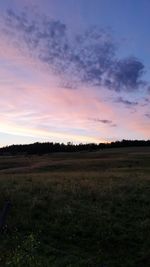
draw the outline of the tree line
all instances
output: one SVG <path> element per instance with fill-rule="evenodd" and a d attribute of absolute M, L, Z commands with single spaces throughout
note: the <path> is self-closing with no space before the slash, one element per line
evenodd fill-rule
<path fill-rule="evenodd" d="M 0 155 L 6 155 L 27 154 L 39 154 L 39 155 L 52 153 L 59 152 L 72 152 L 89 151 L 93 151 L 105 149 L 110 148 L 129 147 L 133 147 L 150 146 L 150 140 L 124 140 L 120 141 L 117 141 L 109 143 L 103 143 L 95 144 L 97 143 L 79 144 L 74 144 L 70 142 L 66 143 L 68 144 L 60 143 L 46 142 L 42 143 L 38 142 L 31 144 L 27 144 L 13 145 L 7 146 L 0 148 Z"/>

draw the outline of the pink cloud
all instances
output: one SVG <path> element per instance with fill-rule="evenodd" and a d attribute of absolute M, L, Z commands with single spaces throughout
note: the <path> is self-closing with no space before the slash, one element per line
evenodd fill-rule
<path fill-rule="evenodd" d="M 21 136 L 32 136 L 49 138 L 51 141 L 60 140 L 58 141 L 91 142 L 100 142 L 112 139 L 131 138 L 148 138 L 150 134 L 150 127 L 147 120 L 142 117 L 147 107 L 140 107 L 139 111 L 131 114 L 131 110 L 123 106 L 118 105 L 112 101 L 112 96 L 109 91 L 104 88 L 97 89 L 90 87 L 85 88 L 84 86 L 74 90 L 58 87 L 60 77 L 56 77 L 49 72 L 36 60 L 24 52 L 23 54 L 2 36 L 0 43 L 0 114 L 0 131 L 13 134 L 17 134 Z M 112 124 L 106 123 L 102 123 L 102 119 L 112 121 Z M 112 127 L 115 123 L 116 127 Z M 114 95 L 118 93 L 114 92 Z"/>

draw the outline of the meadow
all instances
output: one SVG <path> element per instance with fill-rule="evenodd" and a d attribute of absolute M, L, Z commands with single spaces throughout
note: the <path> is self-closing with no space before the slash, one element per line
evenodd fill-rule
<path fill-rule="evenodd" d="M 141 267 L 146 267 L 150 266 L 150 147 L 133 147 L 129 148 L 118 148 L 108 149 L 92 152 L 60 153 L 53 153 L 48 155 L 16 156 L 0 156 L 0 209 L 1 211 L 5 203 L 8 199 L 11 203 L 11 209 L 8 215 L 6 228 L 0 233 L 0 266 L 21 267 Z"/>

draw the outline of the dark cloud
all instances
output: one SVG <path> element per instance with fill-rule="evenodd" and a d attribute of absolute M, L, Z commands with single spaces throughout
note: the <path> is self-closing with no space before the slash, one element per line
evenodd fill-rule
<path fill-rule="evenodd" d="M 67 81 L 66 82 L 65 80 L 60 83 L 60 84 L 62 88 L 71 89 L 73 90 L 76 89 L 76 85 Z"/>
<path fill-rule="evenodd" d="M 106 85 L 108 82 L 108 86 L 120 91 L 121 90 L 126 90 L 131 91 L 137 89 L 141 86 L 143 86 L 146 84 L 145 82 L 141 80 L 141 78 L 144 72 L 144 65 L 139 60 L 134 57 L 131 57 L 117 61 L 113 65 L 109 72 L 110 78 L 108 81 L 106 79 Z"/>
<path fill-rule="evenodd" d="M 94 119 L 94 121 L 99 122 L 106 124 L 111 124 L 112 122 L 112 121 L 104 119 Z"/>
<path fill-rule="evenodd" d="M 68 48 L 68 44 L 66 32 L 66 28 L 65 24 L 64 24 L 59 21 L 49 20 L 45 17 L 40 17 L 36 19 L 29 19 L 26 12 L 22 12 L 22 13 L 18 15 L 11 10 L 8 9 L 6 19 L 7 26 L 11 31 L 15 33 L 18 40 L 18 47 L 22 43 L 22 39 L 29 49 L 32 54 L 37 56 L 41 61 L 48 64 L 54 70 L 58 71 L 63 70 L 63 64 L 66 64 L 67 58 L 69 53 Z"/>
<path fill-rule="evenodd" d="M 117 103 L 121 103 L 129 107 L 136 106 L 138 105 L 138 102 L 131 101 L 121 98 L 123 97 L 119 97 L 114 101 Z"/>
<path fill-rule="evenodd" d="M 150 86 L 148 86 L 147 91 L 149 95 L 150 93 Z"/>
<path fill-rule="evenodd" d="M 117 127 L 117 124 L 112 124 L 111 127 Z"/>
<path fill-rule="evenodd" d="M 134 57 L 131 57 L 123 59 L 117 59 L 116 54 L 116 46 L 112 38 L 111 34 L 107 31 L 94 27 L 79 35 L 74 36 L 74 38 L 69 38 L 66 25 L 57 20 L 52 20 L 44 16 L 29 17 L 27 11 L 17 14 L 12 10 L 8 10 L 5 22 L 5 28 L 7 28 L 6 32 L 13 35 L 13 38 L 17 37 L 19 47 L 20 44 L 22 39 L 23 39 L 30 52 L 44 63 L 53 71 L 57 74 L 66 76 L 68 80 L 67 85 L 69 84 L 69 88 L 75 88 L 74 84 L 84 83 L 96 86 L 105 86 L 111 90 L 122 91 L 128 91 L 137 90 L 140 86 L 145 86 L 145 82 L 141 79 L 144 72 L 144 64 Z M 130 105 L 130 102 L 125 104 Z"/>
<path fill-rule="evenodd" d="M 111 36 L 107 32 L 103 30 L 99 30 L 95 28 L 91 28 L 91 29 L 81 35 L 76 37 L 75 41 L 71 60 L 75 65 L 81 75 L 81 80 L 84 82 L 92 84 L 98 86 L 103 84 L 104 82 L 104 77 L 108 71 L 108 70 L 113 63 L 113 59 L 115 54 L 115 45 L 112 40 Z"/>
<path fill-rule="evenodd" d="M 150 119 L 150 113 L 146 113 L 145 116 Z"/>
<path fill-rule="evenodd" d="M 24 41 L 30 48 L 36 47 L 39 41 L 36 35 L 35 34 L 38 28 L 37 24 L 36 24 L 35 20 L 28 21 L 27 13 L 25 11 L 19 14 L 16 14 L 13 10 L 9 9 L 7 12 L 5 20 L 5 25 L 7 28 L 7 33 L 12 35 L 12 42 L 14 38 L 18 36 L 18 37 L 23 39 Z M 22 40 L 20 40 L 20 42 L 18 44 L 22 43 Z"/>
<path fill-rule="evenodd" d="M 147 106 L 149 105 L 150 101 L 150 99 L 146 97 L 147 98 L 142 99 L 144 100 L 142 104 L 141 105 L 142 107 Z"/>
<path fill-rule="evenodd" d="M 111 120 L 105 119 L 93 118 L 89 118 L 89 120 L 94 122 L 101 123 L 108 125 L 112 127 L 116 127 L 117 125 L 118 124 L 114 124 Z"/>

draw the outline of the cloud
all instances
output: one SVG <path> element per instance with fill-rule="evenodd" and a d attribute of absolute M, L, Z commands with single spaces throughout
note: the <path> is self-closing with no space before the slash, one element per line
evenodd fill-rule
<path fill-rule="evenodd" d="M 33 136 L 43 136 L 51 138 L 50 140 L 65 140 L 69 141 L 69 139 L 75 142 L 81 141 L 88 142 L 94 141 L 97 142 L 102 140 L 101 135 L 106 136 L 105 129 L 101 129 L 101 124 L 91 124 L 87 119 L 89 116 L 93 117 L 97 114 L 107 114 L 107 116 L 113 118 L 112 110 L 107 103 L 101 103 L 101 105 L 91 90 L 81 88 L 81 90 L 71 90 L 63 89 L 59 90 L 53 86 L 50 88 L 48 84 L 47 85 L 43 79 L 40 85 L 38 80 L 37 83 L 33 82 L 29 84 L 20 85 L 20 81 L 17 79 L 14 85 L 5 85 L 0 87 L 1 94 L 0 103 L 1 108 L 0 112 L 1 130 L 11 133 L 17 133 L 26 135 L 30 134 Z M 18 90 L 15 85 L 16 83 L 18 87 Z M 101 134 L 103 130 L 105 134 Z M 9 129 L 6 127 L 9 126 Z"/>
<path fill-rule="evenodd" d="M 144 101 L 148 104 L 150 101 L 150 99 L 149 98 L 145 98 Z"/>
<path fill-rule="evenodd" d="M 146 113 L 145 116 L 150 119 L 150 114 L 148 113 Z"/>
<path fill-rule="evenodd" d="M 104 119 L 92 118 L 94 119 L 90 119 L 96 122 L 100 122 L 106 124 L 111 124 L 113 122 L 110 120 Z"/>
<path fill-rule="evenodd" d="M 25 9 L 18 14 L 9 8 L 5 17 L 3 29 L 4 32 L 11 37 L 12 41 L 15 40 L 15 45 L 17 45 L 19 49 L 22 45 L 22 40 L 28 49 L 30 55 L 36 58 L 48 67 L 48 69 L 60 77 L 63 86 L 70 89 L 78 87 L 78 85 L 85 84 L 99 87 L 104 86 L 111 90 L 120 91 L 133 91 L 145 86 L 146 82 L 142 80 L 142 76 L 145 70 L 143 63 L 135 57 L 130 57 L 122 59 L 118 59 L 116 45 L 110 33 L 103 29 L 98 29 L 97 27 L 93 27 L 82 33 L 69 38 L 68 30 L 66 25 L 58 20 L 53 20 L 41 15 L 34 15 L 30 16 L 28 10 Z"/>
<path fill-rule="evenodd" d="M 148 86 L 147 91 L 149 95 L 150 93 L 150 86 Z"/>
<path fill-rule="evenodd" d="M 112 127 L 117 127 L 117 124 L 113 123 L 111 120 L 105 119 L 94 118 L 90 118 L 88 119 L 94 122 L 105 124 Z"/>
<path fill-rule="evenodd" d="M 60 72 L 64 70 L 64 65 L 67 66 L 67 59 L 70 53 L 67 38 L 66 29 L 66 25 L 56 20 L 51 20 L 39 15 L 38 19 L 32 19 L 28 16 L 26 10 L 17 15 L 13 10 L 8 10 L 6 17 L 6 23 L 7 29 L 6 33 L 15 36 L 11 38 L 16 37 L 18 47 L 22 46 L 22 40 L 28 48 L 30 53 L 35 56 L 43 62 L 49 65 L 53 71 Z"/>
<path fill-rule="evenodd" d="M 124 90 L 130 91 L 138 89 L 141 85 L 141 87 L 146 85 L 146 81 L 145 83 L 141 78 L 144 73 L 144 64 L 134 57 L 130 57 L 117 61 L 116 62 L 116 63 L 112 65 L 112 67 L 109 72 L 110 78 L 109 80 L 106 80 L 106 84 L 111 88 L 111 87 L 116 89 L 117 91 Z"/>
<path fill-rule="evenodd" d="M 128 107 L 137 106 L 138 104 L 138 102 L 132 101 L 127 100 L 122 98 L 123 97 L 119 97 L 114 101 L 117 103 L 121 103 L 127 106 Z"/>

